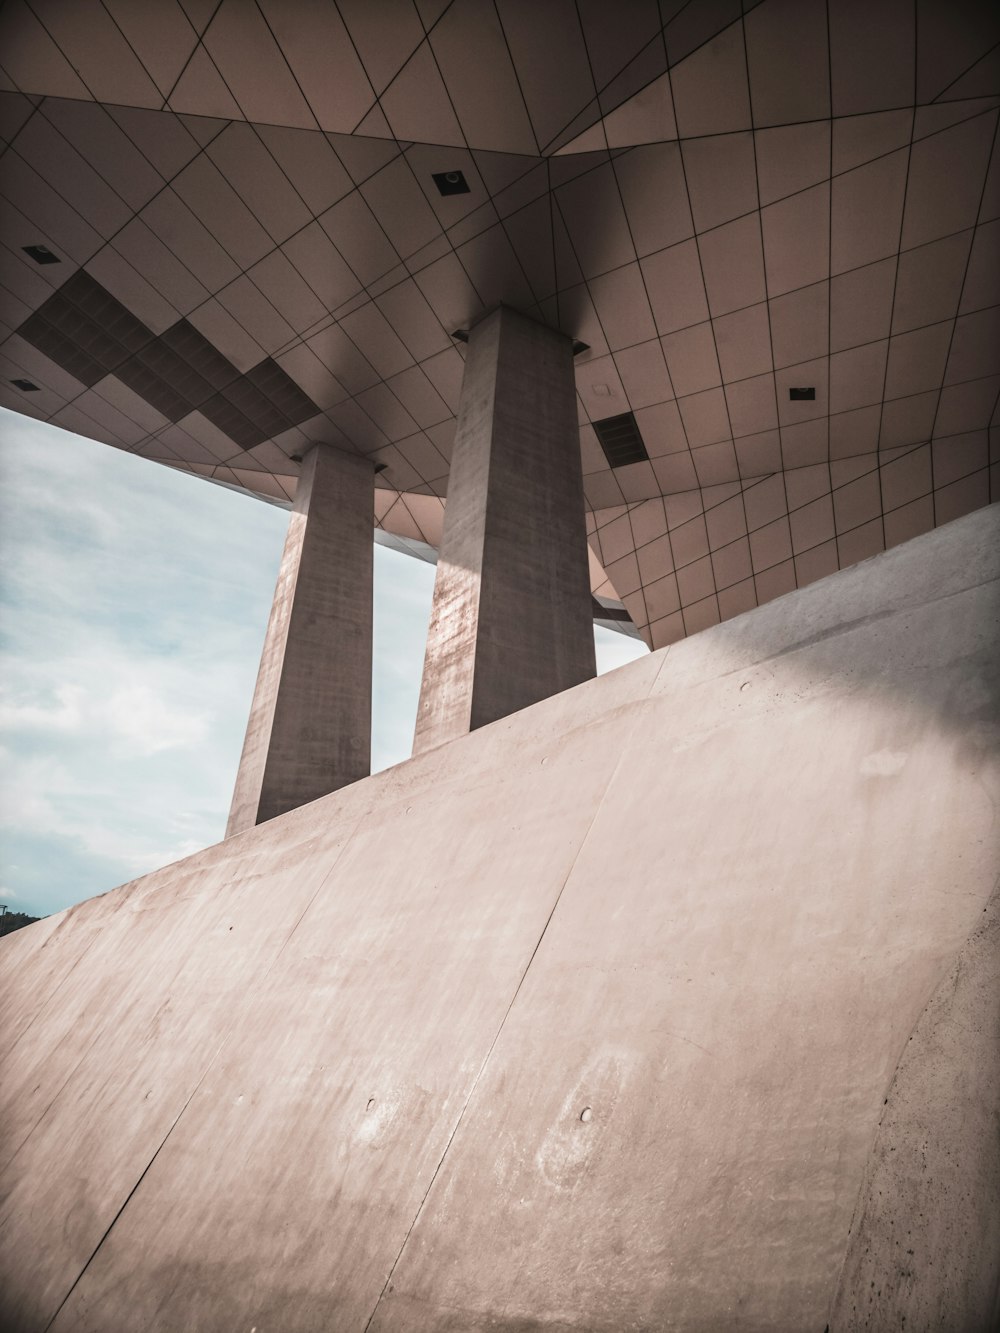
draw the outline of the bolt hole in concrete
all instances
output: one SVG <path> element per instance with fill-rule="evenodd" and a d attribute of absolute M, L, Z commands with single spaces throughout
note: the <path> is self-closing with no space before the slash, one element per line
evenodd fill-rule
<path fill-rule="evenodd" d="M 579 1118 L 581 1122 L 586 1123 L 590 1122 L 593 1114 L 591 1106 L 585 1106 L 581 1112 Z"/>

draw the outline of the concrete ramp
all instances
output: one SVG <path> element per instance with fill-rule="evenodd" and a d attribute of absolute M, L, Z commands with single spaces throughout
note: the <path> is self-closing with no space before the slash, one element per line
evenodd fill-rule
<path fill-rule="evenodd" d="M 995 1314 L 1000 1236 L 998 961 L 990 904 L 997 870 L 1000 511 L 994 506 L 18 933 L 2 942 L 2 1327 L 52 1333 L 554 1330 L 836 1330 L 987 1329 Z"/>

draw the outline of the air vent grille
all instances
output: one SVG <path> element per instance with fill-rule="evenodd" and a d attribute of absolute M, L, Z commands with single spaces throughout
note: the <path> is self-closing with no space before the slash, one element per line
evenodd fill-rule
<path fill-rule="evenodd" d="M 620 468 L 637 462 L 648 461 L 649 457 L 633 414 L 629 412 L 593 423 L 595 431 L 611 468 Z"/>

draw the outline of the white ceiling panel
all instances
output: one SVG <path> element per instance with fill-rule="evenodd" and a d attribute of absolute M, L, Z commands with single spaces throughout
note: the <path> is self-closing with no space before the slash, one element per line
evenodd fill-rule
<path fill-rule="evenodd" d="M 661 343 L 672 385 L 678 399 L 690 394 L 720 385 L 722 381 L 716 349 L 712 323 L 707 321 L 663 337 Z"/>
<path fill-rule="evenodd" d="M 67 57 L 47 30 L 24 0 L 9 0 L 0 13 L 0 48 L 3 52 L 4 63 L 18 87 L 28 93 L 43 92 L 49 95 L 81 99 L 92 96 Z"/>
<path fill-rule="evenodd" d="M 132 211 L 139 209 L 163 186 L 164 178 L 105 109 L 100 104 L 47 98 L 44 103 L 41 113 L 99 176 Z"/>
<path fill-rule="evenodd" d="M 770 204 L 826 180 L 830 174 L 830 121 L 793 124 L 757 131 L 754 136 L 756 167 L 761 205 Z"/>
<path fill-rule="evenodd" d="M 661 344 L 657 338 L 618 351 L 614 355 L 615 364 L 630 407 L 634 411 L 640 408 L 667 401 L 674 397 L 674 392 L 667 369 Z"/>
<path fill-rule="evenodd" d="M 311 6 L 308 23 L 303 23 L 300 12 L 281 0 L 261 0 L 263 11 L 295 79 L 307 99 L 311 112 L 322 129 L 349 134 L 360 122 L 374 102 L 374 92 L 354 44 L 346 32 L 335 5 Z M 405 11 L 401 6 L 398 12 L 405 17 Z M 275 119 L 271 117 L 252 117 L 256 119 Z"/>
<path fill-rule="evenodd" d="M 674 67 L 671 74 L 678 133 L 685 137 L 712 135 L 751 128 L 751 111 L 742 25 L 735 22 Z"/>
<path fill-rule="evenodd" d="M 697 243 L 693 239 L 658 252 L 643 259 L 640 265 L 659 334 L 664 335 L 681 328 L 701 322 L 709 316 L 704 282 Z"/>
<path fill-rule="evenodd" d="M 223 0 L 203 36 L 204 46 L 227 85 L 246 119 L 275 124 L 314 128 L 317 122 L 301 91 L 301 80 L 296 80 L 276 44 L 273 32 L 276 26 L 280 32 L 280 15 L 267 6 L 269 22 L 265 20 L 257 6 L 245 5 L 239 0 Z M 328 125 L 321 128 L 340 129 L 340 126 Z M 292 24 L 302 30 L 302 24 Z"/>
<path fill-rule="evenodd" d="M 796 194 L 765 208 L 761 212 L 768 294 L 772 297 L 818 282 L 828 276 L 830 263 L 829 242 L 830 189 L 827 183 Z"/>
<path fill-rule="evenodd" d="M 828 282 L 820 282 L 785 294 L 769 302 L 771 339 L 775 366 L 785 367 L 801 361 L 814 359 L 826 355 L 829 349 L 830 323 L 829 296 L 830 290 Z"/>
<path fill-rule="evenodd" d="M 745 18 L 746 45 L 754 123 L 758 126 L 783 125 L 795 121 L 819 120 L 830 116 L 829 62 L 827 44 L 827 8 L 825 0 L 772 0 L 756 7 Z"/>
<path fill-rule="evenodd" d="M 831 272 L 837 274 L 882 259 L 898 251 L 909 154 L 907 150 L 900 150 L 838 176 L 832 181 L 831 222 Z"/>
<path fill-rule="evenodd" d="M 913 100 L 914 80 L 914 7 L 910 0 L 881 0 L 876 6 L 864 0 L 840 0 L 829 9 L 830 64 L 832 73 L 832 112 L 834 116 L 854 115 L 907 105 Z"/>
<path fill-rule="evenodd" d="M 955 126 L 916 143 L 911 150 L 901 248 L 907 249 L 973 226 L 976 222 L 997 121 L 997 113 L 993 112 Z"/>
<path fill-rule="evenodd" d="M 691 205 L 695 229 L 701 232 L 755 210 L 758 206 L 757 179 L 754 136 L 748 132 L 695 139 L 682 145 L 683 163 Z"/>
<path fill-rule="evenodd" d="M 755 213 L 701 235 L 697 240 L 710 310 L 713 317 L 760 302 L 766 298 L 765 275 L 760 216 Z"/>
<path fill-rule="evenodd" d="M 164 99 L 136 54 L 103 4 L 85 0 L 67 5 L 59 0 L 32 0 L 31 8 L 92 94 L 100 100 L 112 103 L 160 108 Z"/>
<path fill-rule="evenodd" d="M 134 0 L 103 0 L 104 5 L 127 42 L 138 57 L 147 73 L 163 97 L 167 97 L 195 48 L 198 35 L 184 11 L 174 0 L 160 0 L 154 5 L 137 5 Z"/>

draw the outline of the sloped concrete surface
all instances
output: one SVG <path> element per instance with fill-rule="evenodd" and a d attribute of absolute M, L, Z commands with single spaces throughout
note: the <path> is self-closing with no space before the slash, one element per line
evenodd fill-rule
<path fill-rule="evenodd" d="M 886 1327 L 920 1329 L 994 1329 L 1000 1326 L 1000 1288 L 996 1264 L 1000 1249 L 1000 1038 L 1000 894 L 998 890 L 910 1035 L 885 1100 L 859 1200 L 831 1326 L 851 1332 Z"/>
<path fill-rule="evenodd" d="M 997 871 L 1000 510 L 991 508 L 314 803 L 3 941 L 2 1325 L 13 1330 L 531 1330 L 900 1328 L 977 1328 L 1000 1271 L 969 1219 L 997 1196 L 997 1074 L 984 1003 L 997 962 L 983 927 Z M 940 1222 L 922 1223 L 920 1258 L 902 1288 L 894 1239 L 904 1220 L 934 1207 Z M 934 1166 L 914 1179 L 921 1140 Z"/>

